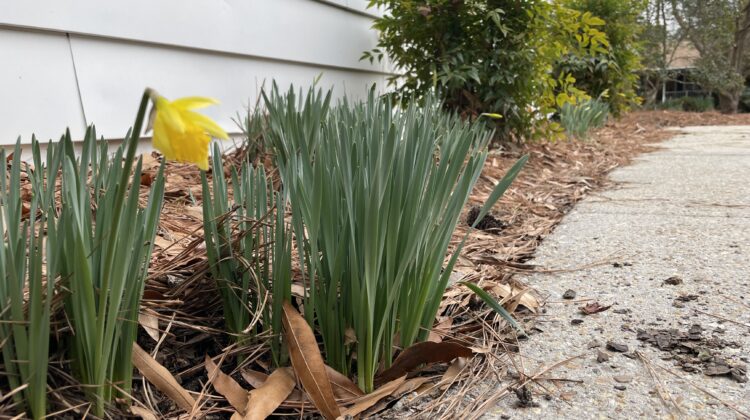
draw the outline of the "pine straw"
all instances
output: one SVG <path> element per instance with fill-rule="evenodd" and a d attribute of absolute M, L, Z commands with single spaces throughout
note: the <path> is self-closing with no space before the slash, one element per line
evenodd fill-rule
<path fill-rule="evenodd" d="M 521 174 L 494 209 L 495 222 L 483 230 L 472 231 L 456 268 L 456 277 L 475 282 L 498 297 L 528 328 L 540 314 L 541 299 L 514 278 L 515 273 L 544 269 L 527 263 L 537 247 L 576 203 L 592 192 L 608 185 L 607 174 L 639 154 L 654 149 L 650 144 L 674 135 L 660 129 L 666 126 L 721 124 L 750 124 L 749 115 L 694 114 L 666 111 L 632 113 L 600 130 L 587 142 L 571 142 L 516 144 L 492 151 L 466 210 L 483 203 L 493 187 L 520 156 L 527 153 L 532 156 Z M 202 234 L 201 190 L 199 172 L 192 166 L 169 163 L 167 167 L 167 183 L 164 206 L 142 307 L 143 316 L 158 317 L 160 330 L 158 343 L 141 329 L 138 342 L 172 373 L 186 389 L 201 395 L 202 413 L 212 418 L 228 418 L 232 411 L 224 399 L 207 386 L 203 358 L 206 353 L 218 360 L 228 353 L 242 355 L 242 366 L 226 364 L 222 367 L 249 390 L 249 386 L 240 374 L 243 369 L 270 372 L 269 355 L 262 336 L 247 348 L 236 349 L 223 331 L 219 294 L 209 276 Z M 475 418 L 491 407 L 486 392 L 494 393 L 494 399 L 510 394 L 510 389 L 499 390 L 494 387 L 495 380 L 517 371 L 517 387 L 536 378 L 534 373 L 526 373 L 518 349 L 523 345 L 500 317 L 490 311 L 465 287 L 453 285 L 447 291 L 436 322 L 433 339 L 458 339 L 477 353 L 455 376 L 445 374 L 446 366 L 429 366 L 410 375 L 432 378 L 405 395 L 383 401 L 364 414 L 390 418 L 402 417 L 408 408 L 433 417 Z M 69 374 L 70 363 L 59 354 L 51 356 L 50 389 L 51 411 L 66 410 L 71 417 L 79 417 L 87 411 L 80 388 Z M 179 418 L 181 411 L 146 381 L 136 378 L 133 392 L 139 403 L 161 418 Z M 315 411 L 308 401 L 287 401 L 276 413 L 297 416 Z M 146 156 L 142 184 L 149 185 L 158 167 L 157 158 Z M 244 149 L 226 158 L 226 169 L 243 160 Z M 454 246 L 470 228 L 462 222 L 454 234 Z M 60 337 L 70 333 L 61 319 L 56 332 Z M 6 398 L 0 405 L 0 413 L 14 412 Z M 126 414 L 113 411 L 109 415 L 116 417 Z"/>

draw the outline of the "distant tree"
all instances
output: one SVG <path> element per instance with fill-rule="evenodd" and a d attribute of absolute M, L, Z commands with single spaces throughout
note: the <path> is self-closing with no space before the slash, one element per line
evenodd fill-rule
<path fill-rule="evenodd" d="M 673 16 L 686 37 L 696 49 L 700 56 L 696 63 L 698 79 L 704 87 L 713 91 L 719 96 L 719 109 L 725 113 L 736 113 L 740 98 L 745 85 L 745 80 L 748 75 L 747 58 L 747 43 L 750 30 L 750 3 L 746 0 L 670 0 Z"/>
<path fill-rule="evenodd" d="M 641 16 L 642 31 L 639 37 L 639 43 L 641 47 L 641 55 L 643 67 L 641 82 L 644 89 L 643 94 L 644 104 L 655 104 L 660 89 L 670 80 L 669 67 L 674 58 L 677 49 L 684 40 L 683 32 L 676 28 L 672 15 L 671 0 L 649 0 Z"/>

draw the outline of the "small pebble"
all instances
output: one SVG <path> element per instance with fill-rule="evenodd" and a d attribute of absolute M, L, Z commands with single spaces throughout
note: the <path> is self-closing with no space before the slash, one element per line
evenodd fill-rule
<path fill-rule="evenodd" d="M 664 284 L 671 285 L 678 285 L 683 283 L 683 281 L 680 277 L 674 276 L 672 276 L 664 280 Z"/>
<path fill-rule="evenodd" d="M 628 388 L 624 385 L 615 385 L 614 388 L 617 390 L 624 391 Z"/>
<path fill-rule="evenodd" d="M 633 380 L 633 376 L 631 375 L 617 375 L 613 377 L 614 380 L 619 383 L 629 383 Z"/>
<path fill-rule="evenodd" d="M 626 353 L 629 349 L 627 345 L 611 341 L 607 341 L 606 348 L 609 350 L 622 353 Z"/>
<path fill-rule="evenodd" d="M 565 291 L 562 297 L 568 300 L 575 299 L 576 295 L 576 293 L 574 290 L 570 289 L 569 289 Z"/>
<path fill-rule="evenodd" d="M 601 350 L 597 350 L 597 362 L 602 363 L 607 361 L 611 358 L 610 357 L 609 353 L 606 352 Z"/>
<path fill-rule="evenodd" d="M 579 319 L 575 318 L 577 319 L 572 319 L 570 323 L 573 325 L 578 325 L 583 323 L 584 321 L 581 319 Z"/>

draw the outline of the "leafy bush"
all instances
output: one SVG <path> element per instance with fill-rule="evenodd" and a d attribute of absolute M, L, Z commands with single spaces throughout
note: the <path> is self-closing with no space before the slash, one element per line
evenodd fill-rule
<path fill-rule="evenodd" d="M 291 296 L 291 255 L 292 243 L 284 222 L 285 203 L 282 195 L 274 192 L 272 183 L 262 166 L 255 168 L 247 161 L 243 163 L 239 172 L 233 167 L 231 176 L 233 191 L 230 195 L 222 164 L 222 156 L 219 146 L 215 145 L 213 155 L 213 198 L 205 172 L 202 176 L 204 227 L 207 254 L 211 272 L 222 298 L 225 322 L 229 331 L 240 343 L 257 330 L 255 323 L 262 318 L 264 330 L 272 333 L 271 348 L 274 361 L 279 365 L 284 363 L 286 355 L 281 348 L 281 304 Z M 270 307 L 264 303 L 270 297 L 272 303 Z M 233 194 L 233 205 L 229 200 Z M 255 292 L 251 298 L 251 291 Z"/>
<path fill-rule="evenodd" d="M 632 106 L 641 103 L 637 94 L 638 80 L 637 72 L 641 67 L 638 39 L 641 29 L 639 19 L 646 6 L 645 0 L 562 0 L 565 6 L 583 13 L 590 13 L 606 22 L 601 30 L 605 32 L 609 45 L 608 51 L 593 54 L 580 55 L 575 53 L 565 54 L 558 64 L 559 71 L 570 74 L 576 79 L 575 86 L 594 97 L 602 97 L 610 106 L 610 110 L 614 115 L 618 115 Z"/>
<path fill-rule="evenodd" d="M 349 372 L 352 361 L 351 340 L 347 339 L 348 331 L 354 331 L 357 372 L 360 387 L 367 392 L 372 391 L 375 373 L 381 363 L 390 367 L 396 336 L 403 347 L 427 338 L 461 246 L 455 250 L 450 263 L 443 269 L 443 260 L 459 216 L 486 159 L 490 133 L 480 125 L 465 123 L 458 117 L 444 115 L 434 97 L 426 96 L 422 107 L 413 103 L 395 113 L 388 98 L 379 98 L 372 92 L 364 103 L 350 104 L 345 101 L 329 110 L 330 97 L 314 91 L 298 99 L 293 90 L 283 96 L 275 89 L 264 98 L 269 114 L 270 142 L 278 158 L 279 171 L 291 205 L 292 220 L 301 260 L 305 263 L 306 294 L 304 302 L 305 315 L 309 323 L 318 325 L 322 337 L 328 363 L 341 372 Z M 478 223 L 520 170 L 521 162 L 499 184 L 477 218 Z"/>
<path fill-rule="evenodd" d="M 691 112 L 706 112 L 714 109 L 714 101 L 712 97 L 698 96 L 688 96 L 684 97 L 670 99 L 664 102 L 656 104 L 657 109 L 664 109 Z"/>
<path fill-rule="evenodd" d="M 589 131 L 594 128 L 602 127 L 605 123 L 609 112 L 609 106 L 605 101 L 598 99 L 584 101 L 575 105 L 568 103 L 563 104 L 560 114 L 560 121 L 568 135 L 580 139 L 584 139 Z"/>
<path fill-rule="evenodd" d="M 363 54 L 364 59 L 373 60 L 387 55 L 401 74 L 390 79 L 403 98 L 421 97 L 436 89 L 443 95 L 445 107 L 466 116 L 476 116 L 482 113 L 499 113 L 504 117 L 498 121 L 501 136 L 528 136 L 563 102 L 576 100 L 584 93 L 573 87 L 571 79 L 553 69 L 558 56 L 574 52 L 579 56 L 605 51 L 607 42 L 604 34 L 595 28 L 603 23 L 592 16 L 576 12 L 542 0 L 471 0 L 463 1 L 441 0 L 404 1 L 396 0 L 371 0 L 369 5 L 387 8 L 387 15 L 377 19 L 374 26 L 380 33 L 378 48 Z"/>
<path fill-rule="evenodd" d="M 688 96 L 682 99 L 682 109 L 687 112 L 704 112 L 709 111 L 714 109 L 714 102 L 712 97 L 699 96 L 701 97 Z"/>

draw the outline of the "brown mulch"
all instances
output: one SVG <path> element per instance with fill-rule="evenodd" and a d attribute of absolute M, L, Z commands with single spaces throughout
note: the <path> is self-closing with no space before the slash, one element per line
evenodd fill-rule
<path fill-rule="evenodd" d="M 455 270 L 457 279 L 474 282 L 494 296 L 528 328 L 543 311 L 541 300 L 528 286 L 514 279 L 516 273 L 545 269 L 528 264 L 538 246 L 575 204 L 592 192 L 610 185 L 607 175 L 611 170 L 629 163 L 635 156 L 655 149 L 654 144 L 675 134 L 661 129 L 670 126 L 695 125 L 750 124 L 750 114 L 734 115 L 664 111 L 632 112 L 596 132 L 589 141 L 567 141 L 512 144 L 492 151 L 454 236 L 454 247 L 469 231 L 469 237 Z M 247 389 L 252 389 L 239 373 L 245 367 L 271 373 L 262 341 L 248 348 L 227 350 L 231 342 L 223 331 L 219 296 L 207 272 L 205 250 L 202 241 L 201 185 L 199 172 L 194 166 L 169 163 L 166 170 L 167 180 L 164 206 L 142 307 L 142 316 L 152 322 L 157 318 L 160 332 L 158 342 L 142 329 L 137 342 L 171 372 L 185 389 L 201 394 L 202 412 L 209 418 L 229 418 L 232 412 L 225 400 L 210 387 L 206 387 L 207 377 L 203 361 L 206 354 L 218 358 L 229 351 L 245 354 L 242 367 L 226 363 L 221 367 Z M 470 346 L 476 355 L 467 362 L 460 359 L 450 365 L 430 366 L 410 375 L 430 379 L 399 395 L 386 398 L 364 414 L 389 418 L 400 417 L 403 407 L 418 406 L 421 414 L 431 413 L 439 417 L 475 418 L 513 390 L 487 389 L 493 394 L 479 399 L 465 398 L 470 388 L 507 373 L 508 367 L 517 364 L 515 354 L 523 344 L 502 318 L 490 310 L 465 287 L 454 284 L 447 290 L 436 321 L 433 340 L 452 339 Z M 471 231 L 465 219 L 472 219 L 471 208 L 482 205 L 494 186 L 516 160 L 526 153 L 530 155 L 529 162 L 480 228 Z M 158 418 L 177 418 L 181 412 L 173 402 L 144 380 L 136 377 L 133 394 Z M 315 410 L 308 402 L 294 400 L 276 412 L 297 417 Z M 75 388 L 51 395 L 52 404 L 61 409 L 75 405 Z M 53 367 L 51 375 L 59 378 L 60 389 L 72 383 L 62 368 Z M 154 175 L 159 165 L 156 157 L 145 157 L 144 173 Z M 226 169 L 242 160 L 241 151 L 226 158 Z M 145 175 L 141 183 L 148 186 L 151 177 Z M 518 377 L 518 384 L 521 388 L 528 378 Z"/>

